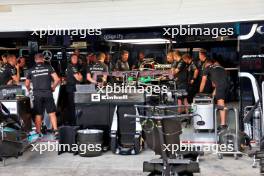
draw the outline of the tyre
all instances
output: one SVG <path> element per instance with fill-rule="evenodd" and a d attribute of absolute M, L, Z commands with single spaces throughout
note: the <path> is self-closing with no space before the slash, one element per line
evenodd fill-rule
<path fill-rule="evenodd" d="M 238 155 L 236 154 L 234 154 L 234 159 L 237 160 L 238 160 Z"/>
<path fill-rule="evenodd" d="M 223 154 L 217 154 L 218 158 L 219 159 L 223 159 Z"/>

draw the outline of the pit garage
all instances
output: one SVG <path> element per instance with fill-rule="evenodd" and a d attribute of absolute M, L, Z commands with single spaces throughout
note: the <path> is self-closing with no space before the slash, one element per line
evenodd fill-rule
<path fill-rule="evenodd" d="M 264 67 L 263 38 L 263 2 L 257 0 L 249 2 L 245 0 L 241 1 L 176 1 L 102 0 L 98 1 L 86 0 L 56 0 L 50 1 L 36 0 L 4 1 L 0 5 L 0 53 L 1 57 L 0 68 L 0 160 L 2 164 L 0 168 L 1 175 L 108 175 L 163 175 L 167 176 L 186 175 L 258 175 L 264 173 L 263 160 L 263 136 L 264 132 L 263 97 L 264 84 L 263 75 Z"/>

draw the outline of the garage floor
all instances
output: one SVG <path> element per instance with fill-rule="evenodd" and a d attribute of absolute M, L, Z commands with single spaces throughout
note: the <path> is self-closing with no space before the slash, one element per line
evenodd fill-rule
<path fill-rule="evenodd" d="M 52 175 L 61 176 L 107 176 L 111 175 L 120 176 L 144 176 L 148 173 L 142 173 L 142 168 L 143 162 L 154 158 L 158 158 L 152 151 L 146 150 L 138 155 L 122 156 L 124 155 L 116 155 L 109 152 L 104 153 L 102 156 L 90 158 L 86 158 L 78 156 L 73 156 L 72 154 L 66 153 L 59 155 L 55 152 L 46 152 L 41 155 L 38 152 L 29 150 L 17 159 L 13 158 L 6 159 L 6 167 L 0 166 L 0 176 L 54 176 Z M 233 156 L 226 156 L 220 161 L 215 154 L 207 153 L 200 159 L 200 165 L 201 173 L 195 175 L 210 176 L 246 176 L 250 175 L 252 176 L 259 175 L 259 168 L 253 168 L 251 167 L 253 160 L 245 155 L 237 160 L 234 160 Z M 181 137 L 182 141 L 191 141 L 194 143 L 205 143 L 212 144 L 214 141 L 214 133 L 194 133 L 193 129 L 189 127 L 184 129 Z M 229 124 L 233 126 L 232 120 Z M 45 140 L 50 140 L 48 136 Z M 41 143 L 46 144 L 46 141 Z"/>
<path fill-rule="evenodd" d="M 24 155 L 17 159 L 13 158 L 7 159 L 5 167 L 1 166 L 0 169 L 0 176 L 54 176 L 52 175 L 60 176 L 107 176 L 111 175 L 120 176 L 143 176 L 148 174 L 142 172 L 142 165 L 143 161 L 152 159 L 156 157 L 153 152 L 147 150 L 138 155 L 130 156 L 115 155 L 110 152 L 105 153 L 101 156 L 92 158 L 85 158 L 67 153 L 58 156 L 56 152 L 47 152 L 41 155 L 36 152 L 27 151 Z M 221 160 L 217 159 L 217 156 L 212 154 L 206 154 L 201 159 L 200 163 L 201 173 L 195 175 L 210 176 L 246 176 L 250 175 L 253 176 L 259 175 L 259 168 L 255 169 L 251 167 L 252 161 L 251 159 L 245 156 L 236 160 L 231 157 L 225 157 Z"/>

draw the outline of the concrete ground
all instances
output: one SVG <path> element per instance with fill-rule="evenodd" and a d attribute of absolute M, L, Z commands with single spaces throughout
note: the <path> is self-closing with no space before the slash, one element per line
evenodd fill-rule
<path fill-rule="evenodd" d="M 143 161 L 147 161 L 154 158 L 157 158 L 152 151 L 147 150 L 138 155 L 127 156 L 119 155 L 115 155 L 110 152 L 105 152 L 102 156 L 90 158 L 79 157 L 78 155 L 74 156 L 68 152 L 58 156 L 56 152 L 46 152 L 41 155 L 37 152 L 33 152 L 29 150 L 22 156 L 17 159 L 13 158 L 6 159 L 6 167 L 0 166 L 0 176 L 7 176 L 57 176 L 107 176 L 113 175 L 118 176 L 144 176 L 148 174 L 142 172 L 142 165 Z M 236 160 L 232 157 L 225 156 L 222 160 L 217 159 L 217 156 L 212 154 L 207 154 L 201 158 L 200 165 L 201 173 L 195 175 L 210 176 L 247 176 L 249 175 L 254 176 L 259 175 L 259 168 L 255 169 L 251 167 L 252 159 L 245 156 Z"/>
<path fill-rule="evenodd" d="M 116 155 L 109 151 L 98 157 L 86 158 L 67 153 L 58 156 L 56 152 L 46 152 L 41 155 L 37 152 L 28 150 L 20 157 L 18 159 L 10 158 L 6 160 L 6 166 L 4 167 L 0 165 L 0 176 L 113 176 L 145 176 L 149 174 L 143 172 L 143 162 L 148 161 L 154 158 L 158 158 L 152 151 L 146 150 L 138 155 L 131 155 L 127 156 L 121 155 Z M 218 159 L 216 155 L 207 153 L 205 156 L 201 157 L 200 166 L 201 173 L 194 175 L 209 176 L 255 176 L 259 175 L 259 168 L 252 168 L 252 158 L 244 156 L 236 160 L 231 156 L 225 156 L 222 160 Z M 200 133 L 194 133 L 192 128 L 188 129 L 183 129 L 183 134 L 181 139 L 186 141 L 207 142 L 212 143 L 214 140 L 214 134 Z M 228 124 L 235 124 L 231 122 Z"/>

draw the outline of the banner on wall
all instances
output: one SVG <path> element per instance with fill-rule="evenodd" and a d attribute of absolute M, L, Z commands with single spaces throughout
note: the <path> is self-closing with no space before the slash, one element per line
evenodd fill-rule
<path fill-rule="evenodd" d="M 240 42 L 239 46 L 240 52 L 240 70 L 243 71 L 258 73 L 263 73 L 264 71 L 264 22 L 260 23 L 242 23 L 240 27 L 241 34 L 239 37 Z"/>

